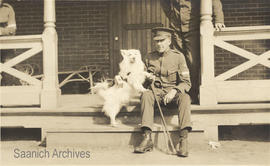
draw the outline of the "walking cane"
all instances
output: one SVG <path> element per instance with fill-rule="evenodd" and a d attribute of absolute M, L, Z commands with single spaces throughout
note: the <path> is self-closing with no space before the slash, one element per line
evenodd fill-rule
<path fill-rule="evenodd" d="M 163 131 L 165 135 L 165 138 L 168 138 L 169 142 L 173 152 L 172 153 L 172 154 L 176 154 L 176 151 L 171 138 L 170 135 L 170 134 L 167 127 L 164 116 L 163 117 L 163 113 L 160 105 L 155 92 L 154 81 L 151 84 L 151 89 L 154 95 L 155 100 L 156 100 L 158 107 L 161 117 L 164 130 Z M 166 139 L 166 144 L 168 143 Z"/>

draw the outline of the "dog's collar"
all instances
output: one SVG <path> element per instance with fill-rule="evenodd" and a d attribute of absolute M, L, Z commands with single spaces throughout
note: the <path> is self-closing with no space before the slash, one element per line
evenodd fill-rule
<path fill-rule="evenodd" d="M 125 81 L 127 81 L 127 78 L 123 78 L 120 74 L 121 79 Z"/>

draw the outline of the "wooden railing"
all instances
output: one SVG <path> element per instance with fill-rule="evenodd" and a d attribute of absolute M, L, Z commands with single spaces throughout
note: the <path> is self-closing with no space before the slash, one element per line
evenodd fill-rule
<path fill-rule="evenodd" d="M 29 36 L 18 36 L 4 37 L 0 37 L 0 49 L 30 49 L 26 51 L 4 63 L 0 63 L 0 70 L 1 72 L 5 72 L 16 77 L 21 80 L 31 85 L 37 86 L 41 87 L 41 81 L 21 71 L 15 69 L 14 66 L 32 57 L 37 54 L 43 50 L 42 45 L 42 36 L 40 35 L 33 35 Z"/>
<path fill-rule="evenodd" d="M 0 37 L 0 49 L 22 49 L 28 48 L 29 50 L 25 52 L 2 64 L 1 65 L 1 72 L 5 72 L 20 79 L 21 80 L 26 82 L 31 86 L 7 86 L 1 87 L 0 95 L 0 99 L 1 105 L 39 105 L 43 109 L 47 109 L 56 108 L 58 105 L 58 100 L 61 93 L 58 83 L 58 39 L 57 34 L 55 28 L 55 0 L 44 0 L 44 31 L 42 35 L 16 36 Z M 43 62 L 43 77 L 42 81 L 35 78 L 27 74 L 13 68 L 12 67 L 35 55 L 43 50 L 43 54 L 42 58 Z"/>
<path fill-rule="evenodd" d="M 202 0 L 201 13 L 201 62 L 201 75 L 202 80 L 200 88 L 200 105 L 215 105 L 219 103 L 230 102 L 230 103 L 239 102 L 261 102 L 270 101 L 270 80 L 265 79 L 263 80 L 234 80 L 226 81 L 230 78 L 258 64 L 260 64 L 270 69 L 270 50 L 260 55 L 257 55 L 227 42 L 228 41 L 251 40 L 261 40 L 270 39 L 270 26 L 258 26 L 236 27 L 224 28 L 219 32 L 215 32 L 212 23 L 212 0 Z M 216 46 L 243 57 L 249 60 L 219 75 L 215 76 L 214 55 L 214 46 Z"/>

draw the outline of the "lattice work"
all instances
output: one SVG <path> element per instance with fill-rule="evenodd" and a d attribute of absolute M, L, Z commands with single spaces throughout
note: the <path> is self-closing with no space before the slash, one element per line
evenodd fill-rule
<path fill-rule="evenodd" d="M 261 54 L 262 55 L 257 55 L 246 50 L 242 48 L 236 46 L 229 43 L 216 38 L 215 39 L 215 45 L 219 47 L 229 51 L 240 56 L 245 58 L 249 60 L 245 62 L 223 73 L 215 77 L 215 80 L 222 81 L 226 80 L 242 72 L 247 70 L 252 67 L 258 64 L 260 64 L 269 68 L 270 68 L 270 60 L 269 62 L 270 55 L 270 51 L 267 51 Z"/>
<path fill-rule="evenodd" d="M 41 86 L 41 81 L 24 72 L 14 68 L 12 67 L 14 66 L 37 54 L 42 51 L 42 47 L 41 45 L 37 45 L 35 46 L 34 46 L 30 49 L 13 58 L 6 62 L 0 64 L 0 72 L 5 72 L 19 79 L 25 83 L 26 84 Z"/>
<path fill-rule="evenodd" d="M 245 58 L 229 51 L 216 46 L 215 46 L 214 50 L 215 54 L 215 77 L 239 65 L 243 63 L 248 61 L 249 60 Z M 256 65 L 246 70 L 235 75 L 228 79 L 226 80 L 261 80 L 270 79 L 270 68 L 267 67 L 260 64 L 256 64 Z M 242 41 L 227 41 L 228 43 L 253 53 L 257 55 L 259 55 L 267 51 L 268 50 L 267 45 L 269 44 L 270 40 L 244 40 Z"/>

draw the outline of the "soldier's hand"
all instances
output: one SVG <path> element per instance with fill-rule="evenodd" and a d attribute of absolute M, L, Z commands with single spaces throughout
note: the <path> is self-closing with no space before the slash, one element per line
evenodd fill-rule
<path fill-rule="evenodd" d="M 225 24 L 221 23 L 216 23 L 215 26 L 215 30 L 217 31 L 221 31 L 222 28 L 225 28 Z"/>
<path fill-rule="evenodd" d="M 150 81 L 154 81 L 156 76 L 152 73 L 146 73 L 146 78 L 150 80 Z"/>
<path fill-rule="evenodd" d="M 177 90 L 175 89 L 173 89 L 169 91 L 170 92 L 165 95 L 163 100 L 165 101 L 163 101 L 165 106 L 167 104 L 170 103 L 177 93 Z"/>

